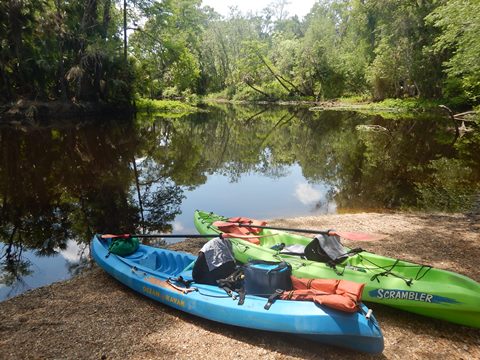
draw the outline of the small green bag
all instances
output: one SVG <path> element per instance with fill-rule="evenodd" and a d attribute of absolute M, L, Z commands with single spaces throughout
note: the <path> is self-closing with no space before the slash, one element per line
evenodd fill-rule
<path fill-rule="evenodd" d="M 119 238 L 113 239 L 108 249 L 109 253 L 112 253 L 119 256 L 127 256 L 133 254 L 138 248 L 140 243 L 138 238 L 132 237 L 126 238 Z"/>

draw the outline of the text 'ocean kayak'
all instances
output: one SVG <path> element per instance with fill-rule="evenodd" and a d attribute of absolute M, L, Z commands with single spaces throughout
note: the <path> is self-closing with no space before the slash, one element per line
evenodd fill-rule
<path fill-rule="evenodd" d="M 263 309 L 267 300 L 262 297 L 246 295 L 244 305 L 239 305 L 220 288 L 215 286 L 193 283 L 187 288 L 180 282 L 173 280 L 180 276 L 185 280 L 191 280 L 191 269 L 196 257 L 190 254 L 141 245 L 133 254 L 123 257 L 109 253 L 108 248 L 111 240 L 105 240 L 96 235 L 92 241 L 92 255 L 98 265 L 117 280 L 134 290 L 157 301 L 188 313 L 221 323 L 255 329 L 287 333 L 303 337 L 322 343 L 370 353 L 381 353 L 384 345 L 382 334 L 374 316 L 366 316 L 368 310 L 362 303 L 358 312 L 348 313 L 335 310 L 306 301 L 277 300 L 268 310 Z"/>

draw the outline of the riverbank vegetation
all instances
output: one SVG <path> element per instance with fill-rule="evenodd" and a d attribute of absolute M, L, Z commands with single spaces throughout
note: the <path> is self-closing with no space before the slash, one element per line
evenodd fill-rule
<path fill-rule="evenodd" d="M 480 97 L 480 46 L 477 40 L 480 36 L 480 26 L 477 18 L 480 8 L 478 1 L 464 0 L 425 2 L 344 0 L 318 1 L 303 19 L 289 15 L 285 10 L 286 0 L 276 0 L 261 12 L 244 14 L 233 8 L 227 17 L 223 17 L 207 6 L 202 6 L 201 0 L 163 1 L 142 0 L 118 2 L 110 0 L 35 1 L 31 0 L 7 0 L 0 3 L 0 103 L 8 103 L 23 99 L 46 101 L 56 100 L 76 102 L 89 101 L 130 104 L 135 96 L 149 99 L 206 97 L 248 101 L 303 100 L 317 101 L 362 95 L 374 100 L 415 98 L 440 100 L 449 106 L 459 108 L 478 105 Z"/>
<path fill-rule="evenodd" d="M 156 116 L 172 118 L 180 117 L 196 112 L 200 111 L 196 104 L 191 104 L 187 102 L 183 101 L 175 100 L 161 100 L 141 98 L 136 101 L 136 108 L 138 111 L 145 112 L 151 114 L 155 114 Z"/>
<path fill-rule="evenodd" d="M 242 14 L 233 8 L 228 18 L 221 17 L 208 7 L 199 8 L 199 2 L 162 2 L 162 6 L 150 6 L 148 21 L 131 36 L 132 56 L 135 60 L 137 77 L 142 79 L 143 89 L 137 89 L 144 96 L 180 96 L 185 92 L 232 100 L 287 100 L 304 99 L 316 101 L 368 93 L 369 99 L 380 100 L 394 98 L 446 99 L 450 105 L 457 106 L 477 104 L 479 94 L 480 73 L 475 60 L 480 53 L 480 49 L 472 40 L 480 34 L 475 15 L 479 5 L 472 1 L 407 2 L 387 1 L 318 1 L 304 19 L 289 16 L 284 10 L 286 2 L 279 0 L 259 13 Z"/>
<path fill-rule="evenodd" d="M 31 0 L 7 0 L 0 3 L 0 102 L 5 103 L 21 99 L 45 101 L 59 100 L 75 102 L 96 101 L 122 103 L 129 102 L 132 94 L 133 70 L 122 56 L 121 48 L 122 42 L 119 36 L 120 12 L 111 0 L 68 1 L 52 0 L 41 1 Z"/>

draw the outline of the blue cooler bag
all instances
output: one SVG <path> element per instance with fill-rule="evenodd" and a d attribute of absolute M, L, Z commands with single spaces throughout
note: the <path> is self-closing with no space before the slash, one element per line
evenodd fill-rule
<path fill-rule="evenodd" d="M 244 278 L 244 286 L 246 294 L 268 297 L 278 291 L 276 290 L 292 290 L 292 283 L 291 278 L 292 270 L 291 265 L 285 262 L 272 262 L 257 260 L 249 262 L 243 266 Z"/>

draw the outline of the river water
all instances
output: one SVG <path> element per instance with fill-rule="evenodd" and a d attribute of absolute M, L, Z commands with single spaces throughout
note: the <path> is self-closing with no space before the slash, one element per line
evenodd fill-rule
<path fill-rule="evenodd" d="M 79 122 L 65 121 L 48 124 L 0 126 L 0 257 L 0 301 L 34 288 L 72 277 L 88 260 L 88 243 L 94 233 L 151 232 L 195 233 L 192 214 L 195 209 L 211 210 L 221 214 L 265 219 L 303 215 L 405 209 L 467 211 L 477 191 L 480 180 L 480 133 L 471 131 L 457 137 L 450 121 L 441 114 L 399 116 L 395 114 L 368 115 L 344 111 L 313 112 L 303 107 L 218 105 L 205 108 L 205 112 L 181 117 L 140 114 L 134 119 L 90 119 Z"/>

